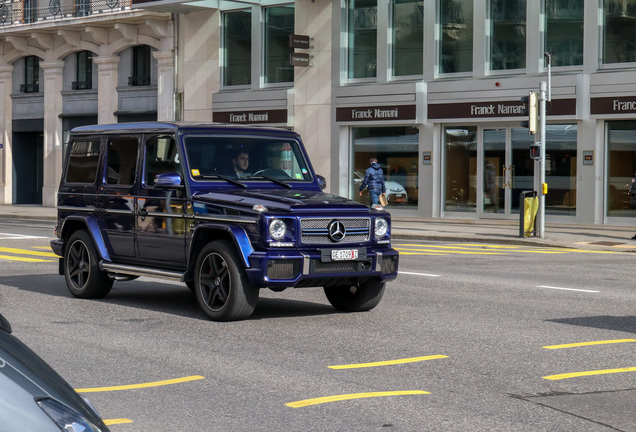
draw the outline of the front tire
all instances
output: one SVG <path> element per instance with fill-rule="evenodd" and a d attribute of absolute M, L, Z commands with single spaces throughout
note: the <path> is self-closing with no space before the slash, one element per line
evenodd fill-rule
<path fill-rule="evenodd" d="M 342 286 L 324 287 L 324 291 L 327 298 L 331 305 L 338 310 L 346 312 L 354 312 L 367 311 L 372 309 L 378 305 L 382 298 L 385 290 L 385 283 L 377 281 L 368 281 L 366 282 L 349 286 Z"/>
<path fill-rule="evenodd" d="M 245 319 L 251 315 L 255 308 L 258 300 L 259 290 L 251 284 L 246 275 L 236 254 L 234 245 L 228 240 L 218 240 L 212 242 L 203 248 L 197 260 L 195 272 L 195 293 L 200 306 L 209 318 L 215 321 L 229 321 Z"/>
<path fill-rule="evenodd" d="M 64 254 L 64 273 L 67 286 L 72 295 L 79 298 L 90 299 L 101 298 L 107 295 L 111 289 L 114 281 L 104 272 L 99 269 L 99 258 L 92 239 L 88 232 L 83 229 L 72 234 L 69 239 Z"/>

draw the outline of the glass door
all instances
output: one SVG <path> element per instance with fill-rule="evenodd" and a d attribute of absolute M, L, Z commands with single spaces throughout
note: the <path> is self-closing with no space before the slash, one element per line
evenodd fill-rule
<path fill-rule="evenodd" d="M 477 210 L 480 218 L 492 218 L 513 219 L 518 218 L 519 212 L 520 195 L 524 191 L 534 190 L 534 162 L 529 156 L 529 146 L 534 141 L 534 137 L 528 134 L 527 129 L 511 127 L 483 127 L 481 131 L 481 142 L 478 160 L 480 171 L 477 176 L 481 183 L 478 187 L 481 197 L 477 197 Z"/>

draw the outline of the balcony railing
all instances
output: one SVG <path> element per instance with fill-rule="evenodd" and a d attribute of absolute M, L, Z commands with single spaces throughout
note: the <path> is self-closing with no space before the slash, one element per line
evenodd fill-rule
<path fill-rule="evenodd" d="M 90 16 L 104 13 L 108 13 L 130 9 L 131 4 L 131 0 L 0 0 L 0 26 L 5 27 L 15 25 Z"/>
<path fill-rule="evenodd" d="M 20 87 L 20 92 L 23 93 L 38 93 L 39 91 L 39 85 L 40 84 L 37 83 L 33 84 L 21 84 Z"/>
<path fill-rule="evenodd" d="M 92 89 L 92 81 L 75 81 L 73 82 L 72 83 L 72 89 L 75 90 L 83 90 Z"/>
<path fill-rule="evenodd" d="M 128 85 L 131 86 L 147 86 L 151 84 L 151 81 L 150 76 L 130 76 L 132 77 L 128 77 Z"/>

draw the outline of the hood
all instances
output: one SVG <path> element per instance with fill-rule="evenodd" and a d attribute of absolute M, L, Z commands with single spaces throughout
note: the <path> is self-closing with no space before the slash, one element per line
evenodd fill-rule
<path fill-rule="evenodd" d="M 7 392 L 13 396 L 9 399 L 3 399 L 5 403 L 12 400 L 16 403 L 11 408 L 23 409 L 34 406 L 34 413 L 45 415 L 43 411 L 34 405 L 34 399 L 50 397 L 72 408 L 94 424 L 99 426 L 104 431 L 108 431 L 100 418 L 75 391 L 69 384 L 35 353 L 17 338 L 7 332 L 0 330 L 0 358 L 5 365 L 0 371 L 0 384 L 4 390 L 0 393 L 0 397 Z M 6 409 L 0 409 L 0 423 L 3 419 L 4 415 L 10 407 L 7 404 Z M 45 431 L 49 429 L 27 429 Z"/>
<path fill-rule="evenodd" d="M 203 202 L 207 204 L 214 204 L 223 206 L 242 207 L 251 209 L 254 205 L 264 205 L 270 210 L 275 210 L 295 213 L 327 211 L 341 211 L 369 212 L 369 208 L 358 202 L 342 197 L 320 191 L 292 189 L 237 189 L 220 192 L 210 192 L 193 196 L 194 200 Z"/>
<path fill-rule="evenodd" d="M 371 167 L 377 170 L 380 170 L 381 168 L 381 167 L 378 162 L 373 162 L 371 165 Z"/>

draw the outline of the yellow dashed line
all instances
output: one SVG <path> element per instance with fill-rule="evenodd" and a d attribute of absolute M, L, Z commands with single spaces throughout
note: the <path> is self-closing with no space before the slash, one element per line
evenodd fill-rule
<path fill-rule="evenodd" d="M 75 389 L 78 393 L 101 392 L 114 391 L 136 389 L 153 387 L 187 382 L 197 380 L 204 379 L 205 377 L 197 375 L 193 376 L 154 382 L 126 385 L 107 387 L 88 388 L 80 389 Z"/>
<path fill-rule="evenodd" d="M 129 419 L 121 418 L 119 419 L 113 419 L 103 420 L 104 422 L 107 426 L 121 424 L 133 423 L 133 421 Z"/>
<path fill-rule="evenodd" d="M 557 349 L 577 347 L 598 345 L 609 344 L 623 343 L 632 342 L 636 342 L 636 339 L 620 339 L 616 340 L 595 341 L 575 343 L 548 346 L 544 346 L 541 348 L 550 349 Z"/>
<path fill-rule="evenodd" d="M 424 361 L 428 360 L 441 359 L 448 358 L 448 356 L 442 355 L 431 355 L 433 356 L 428 356 L 408 358 L 386 361 L 375 362 L 354 364 L 344 365 L 328 366 L 328 368 L 335 369 L 346 369 L 361 368 L 383 366 L 401 364 Z"/>
<path fill-rule="evenodd" d="M 629 368 L 608 369 L 604 370 L 586 371 L 570 373 L 551 375 L 543 377 L 544 379 L 553 380 L 559 380 L 578 377 L 598 375 L 619 373 L 630 372 L 636 372 L 636 367 L 627 367 Z"/>
<path fill-rule="evenodd" d="M 407 395 L 419 395 L 430 394 L 429 392 L 418 390 L 410 390 L 408 391 L 398 391 L 378 392 L 374 392 L 350 394 L 332 396 L 310 399 L 287 403 L 284 405 L 294 408 L 299 408 L 314 405 L 332 402 L 356 399 L 378 397 L 396 396 Z"/>
<path fill-rule="evenodd" d="M 33 258 L 21 257 L 4 255 L 0 255 L 0 260 L 20 261 L 23 262 L 53 262 L 52 260 L 48 260 L 42 259 Z"/>
<path fill-rule="evenodd" d="M 0 252 L 17 254 L 20 255 L 30 255 L 44 257 L 58 257 L 57 255 L 51 252 L 42 252 L 34 251 L 23 249 L 3 247 L 0 247 Z"/>
<path fill-rule="evenodd" d="M 493 252 L 471 251 L 460 251 L 456 250 L 442 251 L 435 249 L 406 249 L 395 247 L 395 249 L 401 252 L 438 252 L 436 253 L 442 252 L 446 252 L 446 254 L 459 254 L 482 255 L 500 255 L 503 253 L 497 252 Z"/>

